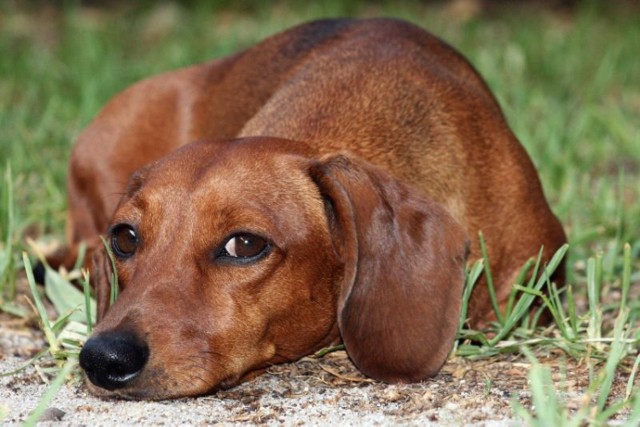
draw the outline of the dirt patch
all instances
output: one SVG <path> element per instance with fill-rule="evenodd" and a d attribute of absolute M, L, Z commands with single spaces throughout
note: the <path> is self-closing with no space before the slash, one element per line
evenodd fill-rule
<path fill-rule="evenodd" d="M 531 407 L 527 376 L 531 365 L 525 357 L 508 354 L 482 360 L 472 360 L 453 356 L 435 378 L 416 384 L 388 385 L 364 377 L 352 364 L 343 350 L 319 358 L 307 357 L 295 363 L 275 366 L 259 377 L 237 387 L 204 397 L 155 402 L 138 402 L 98 399 L 89 394 L 81 382 L 65 385 L 54 399 L 46 416 L 49 423 L 61 422 L 71 425 L 119 424 L 254 424 L 263 423 L 292 425 L 329 423 L 367 425 L 409 424 L 418 425 L 521 425 L 522 421 L 514 418 L 511 402 L 515 399 L 527 407 Z M 37 405 L 47 388 L 48 374 L 32 366 L 16 374 L 0 377 L 0 420 L 1 424 L 18 424 L 25 420 Z M 35 318 L 20 319 L 0 313 L 0 373 L 16 369 L 45 346 L 44 336 L 37 328 Z M 577 409 L 583 401 L 589 382 L 590 368 L 586 363 L 580 363 L 557 352 L 539 360 L 551 368 L 556 390 L 570 409 Z M 613 396 L 618 399 L 624 396 L 629 367 L 623 367 L 616 378 Z"/>

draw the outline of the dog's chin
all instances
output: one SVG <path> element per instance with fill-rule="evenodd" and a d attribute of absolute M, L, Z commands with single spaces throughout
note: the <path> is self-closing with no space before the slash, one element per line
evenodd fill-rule
<path fill-rule="evenodd" d="M 148 390 L 141 390 L 129 388 L 126 388 L 114 390 L 108 390 L 95 385 L 87 378 L 85 378 L 85 383 L 88 390 L 91 394 L 102 399 L 109 400 L 115 399 L 124 400 L 161 400 L 171 398 L 168 396 L 164 396 L 160 393 L 155 393 Z"/>
<path fill-rule="evenodd" d="M 88 390 L 91 394 L 102 399 L 109 400 L 117 399 L 122 400 L 164 400 L 194 397 L 213 394 L 217 391 L 227 389 L 254 378 L 265 370 L 257 370 L 244 375 L 245 376 L 234 375 L 224 379 L 216 386 L 206 390 L 200 389 L 182 389 L 170 386 L 164 387 L 157 383 L 152 386 L 140 384 L 132 384 L 131 386 L 113 390 L 109 390 L 99 387 L 94 384 L 85 375 L 85 383 Z"/>

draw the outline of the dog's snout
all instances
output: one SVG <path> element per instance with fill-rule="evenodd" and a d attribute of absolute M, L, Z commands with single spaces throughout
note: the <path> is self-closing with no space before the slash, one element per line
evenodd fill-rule
<path fill-rule="evenodd" d="M 111 390 L 123 388 L 141 372 L 147 362 L 149 354 L 148 346 L 133 334 L 125 332 L 110 332 L 97 335 L 89 339 L 84 346 L 79 357 L 80 364 L 93 384 L 104 389 Z"/>

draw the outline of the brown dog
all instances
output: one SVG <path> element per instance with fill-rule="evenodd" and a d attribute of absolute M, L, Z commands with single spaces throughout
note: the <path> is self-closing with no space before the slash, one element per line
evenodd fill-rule
<path fill-rule="evenodd" d="M 100 323 L 79 357 L 96 394 L 155 399 L 201 394 L 238 383 L 272 364 L 298 359 L 328 345 L 343 342 L 351 359 L 366 375 L 386 381 L 417 381 L 435 374 L 444 363 L 456 334 L 467 252 L 472 260 L 479 258 L 478 232 L 484 232 L 500 304 L 504 304 L 521 265 L 543 247 L 546 261 L 566 239 L 560 224 L 550 211 L 531 161 L 508 127 L 496 101 L 474 69 L 448 45 L 415 26 L 392 19 L 317 21 L 288 30 L 234 56 L 162 75 L 138 83 L 113 99 L 80 137 L 73 152 L 69 173 L 69 249 L 52 263 L 71 265 L 81 241 L 87 241 L 95 263 L 92 272 L 98 297 Z M 122 292 L 114 306 L 108 308 L 108 263 L 97 237 L 105 232 L 113 250 Z M 481 283 L 473 293 L 469 315 L 473 326 L 493 317 L 486 289 Z"/>

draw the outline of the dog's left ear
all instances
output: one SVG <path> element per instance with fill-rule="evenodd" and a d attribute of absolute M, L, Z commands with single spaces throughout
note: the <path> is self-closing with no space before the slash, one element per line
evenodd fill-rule
<path fill-rule="evenodd" d="M 463 229 L 441 205 L 428 199 L 416 189 L 402 183 L 387 173 L 354 156 L 332 155 L 312 165 L 309 172 L 325 200 L 329 226 L 336 250 L 344 264 L 344 275 L 340 287 L 337 311 L 339 329 L 348 354 L 358 368 L 370 377 L 390 382 L 413 382 L 435 375 L 446 359 L 456 335 L 460 310 L 468 243 Z"/>

